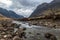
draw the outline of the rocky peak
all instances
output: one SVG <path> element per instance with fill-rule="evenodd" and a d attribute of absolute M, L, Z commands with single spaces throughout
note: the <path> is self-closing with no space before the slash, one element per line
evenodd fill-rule
<path fill-rule="evenodd" d="M 55 2 L 60 2 L 60 0 L 52 0 Z"/>

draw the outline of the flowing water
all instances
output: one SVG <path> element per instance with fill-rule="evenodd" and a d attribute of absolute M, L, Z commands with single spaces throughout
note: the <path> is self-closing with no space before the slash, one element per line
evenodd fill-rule
<path fill-rule="evenodd" d="M 19 27 L 26 27 L 27 28 L 26 32 L 25 30 L 27 38 L 24 40 L 47 40 L 44 36 L 45 33 L 50 33 L 54 34 L 57 38 L 59 40 L 60 40 L 60 29 L 49 28 L 41 26 L 29 25 L 29 23 L 23 22 L 13 21 L 13 23 L 20 24 L 22 25 Z M 36 34 L 39 33 L 39 35 Z"/>

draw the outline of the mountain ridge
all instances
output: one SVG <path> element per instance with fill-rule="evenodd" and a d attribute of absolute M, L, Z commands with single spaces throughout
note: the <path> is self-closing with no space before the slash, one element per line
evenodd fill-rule
<path fill-rule="evenodd" d="M 5 21 L 9 20 L 9 21 L 14 19 L 3 16 L 5 15 L 0 14 L 0 21 Z"/>
<path fill-rule="evenodd" d="M 5 9 L 1 8 L 0 9 L 0 14 L 1 14 L 9 18 L 25 18 L 21 15 L 16 14 L 14 11 L 9 10 L 9 11 Z"/>
<path fill-rule="evenodd" d="M 38 6 L 37 7 L 31 15 L 30 17 L 37 17 L 41 15 L 46 14 L 47 13 L 47 14 L 50 14 L 51 12 L 48 13 L 48 11 L 47 10 L 51 10 L 51 9 L 54 10 L 54 9 L 57 9 L 57 10 L 55 10 L 56 11 L 58 10 L 59 12 L 60 10 L 58 10 L 60 7 L 59 5 L 60 5 L 60 0 L 53 0 L 51 3 L 44 3 Z"/>

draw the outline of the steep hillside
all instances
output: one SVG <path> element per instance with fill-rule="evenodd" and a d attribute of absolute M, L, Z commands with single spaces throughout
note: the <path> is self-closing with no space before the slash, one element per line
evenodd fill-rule
<path fill-rule="evenodd" d="M 38 6 L 36 9 L 31 15 L 28 19 L 24 19 L 28 21 L 26 22 L 29 22 L 31 24 L 40 26 L 51 27 L 52 29 L 52 27 L 56 28 L 60 28 L 60 0 L 54 0 L 50 3 L 44 3 Z"/>
<path fill-rule="evenodd" d="M 2 21 L 6 20 L 4 21 L 9 20 L 13 20 L 10 18 L 8 18 L 4 16 L 1 14 L 0 15 L 0 21 Z"/>
<path fill-rule="evenodd" d="M 51 15 L 56 14 L 60 14 L 60 0 L 55 0 L 50 3 L 44 3 L 38 6 L 34 12 L 32 13 L 30 17 L 38 17 L 42 15 Z"/>
<path fill-rule="evenodd" d="M 9 11 L 5 9 L 1 8 L 0 9 L 0 14 L 1 14 L 7 17 L 12 18 L 25 18 L 21 15 L 16 14 L 14 11 L 9 10 Z"/>

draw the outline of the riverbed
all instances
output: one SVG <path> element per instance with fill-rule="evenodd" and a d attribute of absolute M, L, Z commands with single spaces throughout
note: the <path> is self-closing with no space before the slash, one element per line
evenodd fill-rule
<path fill-rule="evenodd" d="M 27 38 L 23 40 L 47 40 L 44 36 L 45 33 L 51 33 L 55 35 L 57 39 L 58 40 L 60 40 L 60 29 L 49 28 L 41 26 L 29 25 L 29 23 L 16 21 L 12 21 L 14 22 L 12 23 L 21 24 L 20 29 L 22 27 L 26 27 L 27 28 L 26 32 L 25 30 Z"/>

